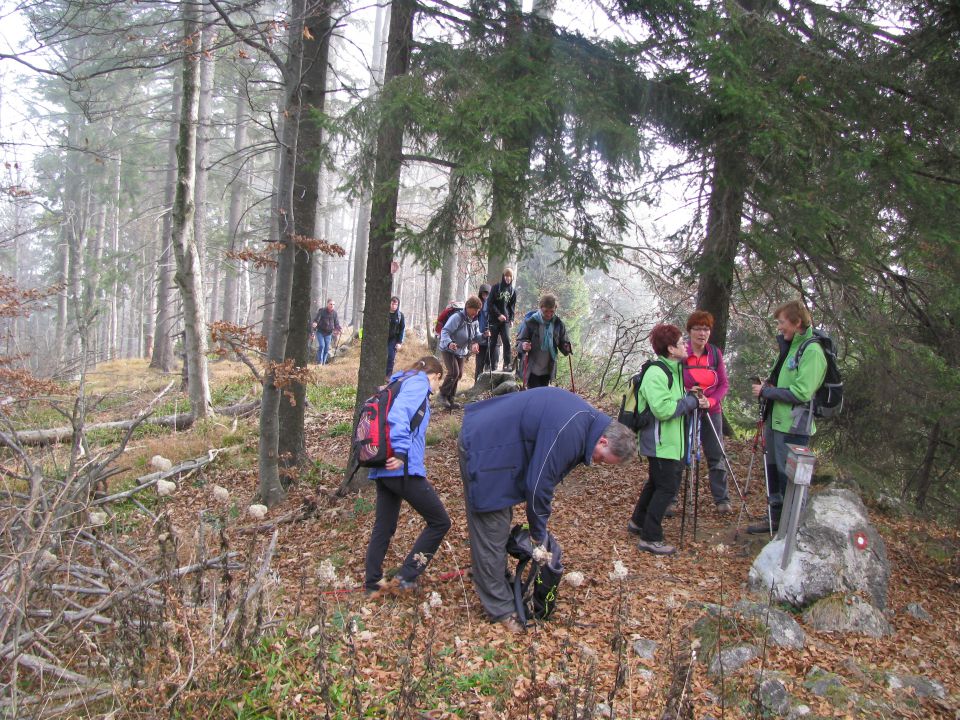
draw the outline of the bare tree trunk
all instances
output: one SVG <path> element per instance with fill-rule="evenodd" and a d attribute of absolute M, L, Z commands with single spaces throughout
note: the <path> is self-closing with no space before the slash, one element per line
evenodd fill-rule
<path fill-rule="evenodd" d="M 121 307 L 126 307 L 126 303 L 120 305 L 118 296 L 124 286 L 120 281 L 119 239 L 120 235 L 120 214 L 121 192 L 122 150 L 118 150 L 114 166 L 111 221 L 110 228 L 110 249 L 112 257 L 113 278 L 110 285 L 109 295 L 110 309 L 110 321 L 107 343 L 109 360 L 119 356 L 122 352 L 122 343 L 120 337 L 120 322 L 119 313 Z"/>
<path fill-rule="evenodd" d="M 162 225 L 161 250 L 157 278 L 157 312 L 152 355 L 149 367 L 169 373 L 173 367 L 173 347 L 171 332 L 174 321 L 170 291 L 172 283 L 173 255 L 171 240 L 171 210 L 175 191 L 176 177 L 176 149 L 179 130 L 179 114 L 181 90 L 179 79 L 175 82 L 171 108 L 172 118 L 170 128 L 168 152 L 168 168 L 164 193 L 164 204 L 165 212 Z"/>
<path fill-rule="evenodd" d="M 280 199 L 280 176 L 284 148 L 279 143 L 274 156 L 272 180 L 271 209 L 271 216 L 269 230 L 269 241 L 275 248 L 280 240 Z M 265 337 L 269 337 L 271 331 L 274 307 L 276 272 L 274 265 L 268 265 L 264 271 L 264 283 L 263 310 L 261 324 L 261 332 Z M 283 105 L 278 108 L 278 121 L 281 138 L 283 133 Z"/>
<path fill-rule="evenodd" d="M 378 129 L 376 159 L 370 226 L 370 240 L 365 279 L 365 307 L 379 309 L 364 318 L 364 341 L 361 346 L 355 419 L 364 399 L 372 393 L 382 381 L 386 364 L 389 305 L 391 290 L 391 265 L 394 257 L 393 244 L 397 223 L 397 210 L 402 162 L 403 120 L 394 113 L 386 113 L 381 118 Z M 384 93 L 390 93 L 394 79 L 405 75 L 408 68 L 414 15 L 416 11 L 415 0 L 395 0 L 392 4 L 389 35 L 384 77 Z M 348 488 L 341 484 L 340 492 L 346 492 Z"/>
<path fill-rule="evenodd" d="M 157 295 L 153 290 L 151 281 L 153 268 L 156 264 L 156 253 L 159 245 L 156 226 L 151 229 L 154 236 L 143 250 L 143 263 L 141 273 L 141 331 L 142 341 L 139 357 L 152 358 L 156 316 L 154 303 Z"/>
<path fill-rule="evenodd" d="M 715 317 L 710 342 L 724 349 L 727 336 L 735 259 L 739 245 L 746 184 L 746 171 L 740 152 L 740 144 L 725 142 L 715 150 L 712 186 L 710 194 L 706 236 L 701 254 L 697 264 L 699 277 L 697 308 L 711 313 Z"/>
<path fill-rule="evenodd" d="M 276 368 L 284 363 L 285 353 L 289 330 L 291 301 L 297 248 L 295 238 L 293 193 L 295 164 L 300 122 L 300 85 L 303 61 L 303 42 L 305 0 L 291 0 L 289 28 L 289 56 L 283 69 L 285 93 L 284 123 L 281 141 L 281 170 L 279 175 L 280 215 L 279 239 L 281 248 L 277 258 L 275 303 L 271 331 L 268 339 L 267 356 L 268 366 L 264 375 L 260 422 L 259 457 L 259 496 L 269 508 L 282 502 L 286 493 L 279 476 L 279 423 L 278 412 L 282 389 L 276 384 L 277 376 Z"/>
<path fill-rule="evenodd" d="M 320 119 L 324 110 L 331 25 L 329 9 L 332 0 L 323 0 L 311 5 L 313 14 L 304 19 L 303 66 L 300 82 L 300 126 L 297 143 L 293 207 L 294 232 L 297 238 L 312 238 L 315 233 L 319 195 L 321 156 L 324 139 Z M 284 358 L 299 369 L 307 369 L 311 311 L 311 281 L 314 253 L 299 245 L 296 251 L 293 285 L 290 306 L 290 324 Z M 279 448 L 281 465 L 302 467 L 309 459 L 306 449 L 304 429 L 305 384 L 294 378 L 285 393 L 290 402 L 281 403 L 279 411 Z"/>
<path fill-rule="evenodd" d="M 363 326 L 363 320 L 365 289 L 364 284 L 366 270 L 370 229 L 371 203 L 372 199 L 370 192 L 365 190 L 359 200 L 359 209 L 356 230 L 353 265 L 352 288 L 353 306 L 352 310 L 351 323 L 357 331 Z M 383 76 L 383 28 L 391 11 L 392 5 L 384 9 L 378 4 L 375 21 L 374 40 L 372 51 L 370 94 L 375 94 Z"/>
<path fill-rule="evenodd" d="M 184 311 L 184 341 L 188 374 L 188 391 L 193 415 L 198 418 L 206 417 L 213 411 L 208 379 L 205 301 L 202 278 L 202 262 L 195 239 L 191 237 L 195 211 L 196 150 L 199 103 L 200 58 L 202 53 L 184 55 L 183 69 L 181 115 L 177 148 L 177 176 L 176 191 L 172 212 L 171 242 L 176 259 L 175 281 L 179 289 Z M 188 2 L 181 5 L 184 29 L 185 46 L 201 49 L 197 37 L 200 32 L 200 12 L 196 3 Z"/>
<path fill-rule="evenodd" d="M 210 139 L 216 54 L 212 51 L 215 40 L 217 28 L 214 22 L 217 13 L 212 7 L 204 6 L 202 28 L 199 80 L 199 102 L 197 122 L 195 200 L 195 209 L 193 225 L 194 240 L 202 267 L 208 263 L 209 254 L 206 245 L 206 222 L 207 188 L 209 172 L 208 148 Z M 217 317 L 210 313 L 207 317 Z M 212 272 L 210 277 L 216 276 Z"/>
<path fill-rule="evenodd" d="M 241 230 L 246 192 L 246 174 L 239 168 L 230 182 L 230 197 L 228 219 L 228 251 L 236 251 L 242 243 Z M 234 324 L 238 321 L 239 295 L 237 261 L 227 258 L 224 262 L 224 283 L 223 320 Z M 240 159 L 247 144 L 246 111 L 246 101 L 243 93 L 238 86 L 234 107 L 234 157 Z"/>

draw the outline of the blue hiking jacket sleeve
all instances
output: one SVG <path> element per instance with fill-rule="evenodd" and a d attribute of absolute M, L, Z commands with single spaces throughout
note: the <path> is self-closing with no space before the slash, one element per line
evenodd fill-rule
<path fill-rule="evenodd" d="M 401 383 L 400 390 L 392 404 L 387 418 L 390 430 L 390 440 L 394 457 L 407 460 L 408 474 L 426 477 L 425 456 L 425 437 L 430 418 L 430 407 L 427 401 L 424 418 L 417 429 L 410 433 L 410 422 L 430 393 L 429 377 L 421 371 L 411 375 Z M 404 469 L 388 470 L 384 468 L 372 468 L 367 476 L 373 479 L 384 477 L 403 477 Z M 391 376 L 391 381 L 403 376 L 405 372 L 398 372 Z"/>
<path fill-rule="evenodd" d="M 524 502 L 531 535 L 537 541 L 544 541 L 556 487 L 573 468 L 581 463 L 589 465 L 597 442 L 611 422 L 611 418 L 570 392 L 560 388 L 544 387 L 498 397 L 466 406 L 460 438 L 466 454 L 466 475 L 464 479 L 469 508 L 475 512 L 493 512 Z"/>

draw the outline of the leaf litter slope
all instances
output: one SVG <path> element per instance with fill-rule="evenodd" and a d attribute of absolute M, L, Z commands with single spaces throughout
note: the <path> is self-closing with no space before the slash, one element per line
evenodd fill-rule
<path fill-rule="evenodd" d="M 763 542 L 734 532 L 740 500 L 734 499 L 734 515 L 721 517 L 714 512 L 704 466 L 701 473 L 697 540 L 688 517 L 683 551 L 674 558 L 658 558 L 638 551 L 625 526 L 648 470 L 643 462 L 575 469 L 558 489 L 549 528 L 563 544 L 565 569 L 586 575 L 582 587 L 563 586 L 555 619 L 516 637 L 487 622 L 466 573 L 470 562 L 455 437 L 463 413 L 434 413 L 427 453 L 428 473 L 451 515 L 452 528 L 426 574 L 420 595 L 371 600 L 359 592 L 366 543 L 373 520 L 373 487 L 333 504 L 322 491 L 336 488 L 348 450 L 348 438 L 329 429 L 350 421 L 349 409 L 323 409 L 309 416 L 308 444 L 319 469 L 294 488 L 287 502 L 268 517 L 303 516 L 298 521 L 280 524 L 275 566 L 278 585 L 271 603 L 276 619 L 305 621 L 322 604 L 328 618 L 353 619 L 355 663 L 367 712 L 395 712 L 402 687 L 409 702 L 434 714 L 410 717 L 548 717 L 574 705 L 607 700 L 611 693 L 619 717 L 657 717 L 667 700 L 671 656 L 690 654 L 689 627 L 704 614 L 700 603 L 732 604 L 748 595 L 745 582 L 750 564 Z M 880 640 L 807 631 L 808 640 L 802 651 L 766 646 L 765 655 L 724 678 L 724 717 L 754 717 L 755 710 L 748 699 L 756 670 L 782 671 L 789 694 L 824 718 L 860 714 L 853 700 L 815 696 L 802 683 L 814 667 L 837 674 L 857 695 L 883 701 L 897 717 L 954 717 L 960 680 L 960 605 L 956 569 L 927 551 L 938 543 L 956 554 L 957 533 L 872 513 L 887 543 L 892 565 L 890 596 L 894 636 Z M 946 685 L 948 700 L 940 702 L 893 694 L 885 686 L 884 671 L 925 675 Z M 721 683 L 696 664 L 687 689 L 697 715 L 721 715 Z M 397 568 L 423 525 L 418 516 L 405 505 L 384 568 Z M 188 526 L 210 502 L 203 487 L 185 487 L 169 505 L 181 525 Z M 227 487 L 235 498 L 250 498 L 255 484 L 254 470 L 213 471 L 206 480 Z M 270 535 L 263 532 L 252 545 L 246 532 L 255 522 L 241 513 L 225 532 L 231 546 L 258 554 Z M 739 480 L 744 483 L 750 445 L 732 442 L 728 448 Z M 745 518 L 762 516 L 765 500 L 760 481 L 754 476 Z M 346 587 L 332 588 L 317 573 L 324 560 L 332 561 Z M 631 648 L 639 637 L 659 643 L 654 659 L 642 659 Z M 927 624 L 902 611 L 908 602 L 920 602 L 934 619 Z M 664 521 L 667 541 L 679 542 L 680 518 Z M 608 577 L 618 559 L 630 570 L 622 584 Z M 763 643 L 749 628 L 733 629 L 742 640 Z M 420 608 L 432 593 L 439 595 L 440 606 Z M 722 637 L 725 646 L 738 638 Z M 514 520 L 524 521 L 519 507 Z"/>

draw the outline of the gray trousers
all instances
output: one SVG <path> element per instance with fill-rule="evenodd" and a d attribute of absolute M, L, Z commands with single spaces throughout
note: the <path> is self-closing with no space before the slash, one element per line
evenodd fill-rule
<path fill-rule="evenodd" d="M 701 446 L 707 461 L 709 476 L 709 481 L 714 502 L 717 504 L 729 502 L 728 490 L 726 476 L 727 472 L 723 455 L 722 434 L 722 413 L 713 413 L 701 412 L 700 434 Z"/>
<path fill-rule="evenodd" d="M 706 412 L 700 412 L 700 443 L 703 455 L 707 461 L 710 488 L 715 504 L 725 503 L 729 502 L 726 465 L 723 454 L 722 435 L 722 413 L 711 414 Z M 678 493 L 675 493 L 671 502 L 678 503 Z"/>
<path fill-rule="evenodd" d="M 490 621 L 499 621 L 515 612 L 515 602 L 512 588 L 508 581 L 506 545 L 510 534 L 512 519 L 512 507 L 490 512 L 475 512 L 470 508 L 467 487 L 468 478 L 465 459 L 465 449 L 459 446 L 460 473 L 464 484 L 464 497 L 471 556 L 473 584 Z"/>

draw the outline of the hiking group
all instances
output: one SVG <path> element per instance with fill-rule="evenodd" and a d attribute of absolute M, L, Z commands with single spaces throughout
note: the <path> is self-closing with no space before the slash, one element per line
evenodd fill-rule
<path fill-rule="evenodd" d="M 560 548 L 547 529 L 557 485 L 578 465 L 621 464 L 638 452 L 648 460 L 648 475 L 625 528 L 639 537 L 637 549 L 656 555 L 673 555 L 677 549 L 665 541 L 663 521 L 676 507 L 683 474 L 701 447 L 707 461 L 709 485 L 718 515 L 732 513 L 727 481 L 729 462 L 723 447 L 722 401 L 730 388 L 722 352 L 709 341 L 715 318 L 708 312 L 696 311 L 686 320 L 687 340 L 677 325 L 659 323 L 649 334 L 654 355 L 630 381 L 617 421 L 568 390 L 548 386 L 556 374 L 557 354 L 569 355 L 573 351 L 552 294 L 543 294 L 537 310 L 526 314 L 515 339 L 524 391 L 467 404 L 457 441 L 473 584 L 489 620 L 511 631 L 522 631 L 527 618 L 508 568 L 508 549 L 513 553 L 519 527 L 511 529 L 513 506 L 524 505 L 526 517 L 524 537 L 535 562 L 548 563 L 551 555 L 544 547 Z M 452 523 L 439 496 L 426 477 L 425 448 L 432 393 L 445 410 L 461 407 L 453 400 L 466 358 L 473 352 L 484 369 L 496 369 L 499 344 L 503 344 L 504 367 L 511 366 L 510 330 L 516 298 L 512 270 L 508 267 L 494 287 L 487 286 L 437 322 L 440 358 L 425 356 L 404 370 L 389 374 L 387 385 L 367 401 L 355 434 L 353 447 L 381 452 L 370 473 L 377 486 L 375 519 L 366 556 L 365 589 L 371 594 L 414 590 Z M 768 523 L 747 528 L 749 533 L 776 530 L 787 484 L 786 465 L 787 444 L 806 445 L 816 429 L 812 419 L 828 372 L 828 355 L 803 303 L 791 300 L 774 310 L 781 354 L 766 380 L 753 383 L 753 394 L 759 399 L 765 438 L 769 508 Z M 385 581 L 382 566 L 404 499 L 426 523 L 392 582 Z M 391 320 L 391 339 L 398 347 L 404 336 L 401 322 L 398 335 Z M 559 581 L 562 566 L 551 575 Z"/>

